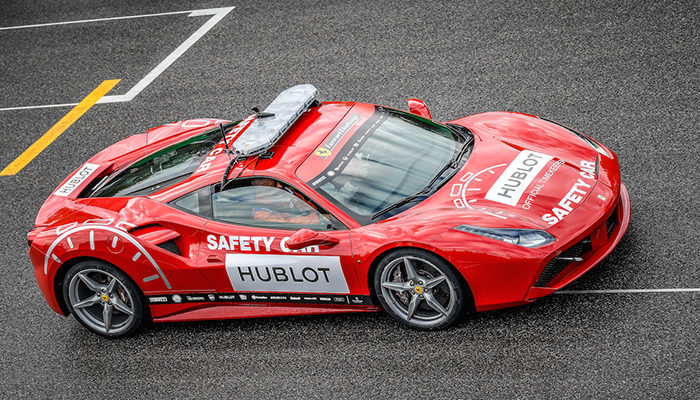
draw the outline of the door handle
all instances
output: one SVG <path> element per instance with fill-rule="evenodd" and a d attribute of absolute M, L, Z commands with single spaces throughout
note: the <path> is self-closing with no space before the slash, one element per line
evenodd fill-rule
<path fill-rule="evenodd" d="M 222 257 L 214 255 L 211 255 L 207 257 L 207 262 L 210 263 L 224 263 L 224 259 Z"/>

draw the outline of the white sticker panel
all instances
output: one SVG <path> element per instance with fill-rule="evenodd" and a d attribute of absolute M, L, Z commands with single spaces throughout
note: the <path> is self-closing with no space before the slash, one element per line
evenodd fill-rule
<path fill-rule="evenodd" d="M 95 164 L 87 163 L 82 167 L 68 181 L 56 190 L 53 194 L 57 196 L 66 197 L 70 195 L 73 191 L 90 177 L 94 171 L 98 169 L 99 165 Z"/>
<path fill-rule="evenodd" d="M 329 293 L 348 294 L 349 290 L 342 269 L 339 257 L 335 256 L 268 255 L 259 254 L 226 254 L 226 270 L 234 290 L 241 291 L 319 293 Z"/>
<path fill-rule="evenodd" d="M 548 162 L 554 157 L 545 154 L 523 149 L 505 170 L 486 194 L 485 199 L 512 206 L 517 204 L 526 189 Z"/>

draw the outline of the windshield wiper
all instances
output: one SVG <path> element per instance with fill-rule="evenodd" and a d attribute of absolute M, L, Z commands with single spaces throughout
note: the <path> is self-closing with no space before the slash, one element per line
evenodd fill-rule
<path fill-rule="evenodd" d="M 456 124 L 452 123 L 446 123 L 445 125 L 448 129 L 462 137 L 466 139 L 470 138 L 470 136 L 473 140 L 473 133 L 467 128 L 461 125 Z"/>
<path fill-rule="evenodd" d="M 427 186 L 429 188 L 441 177 L 443 173 L 449 169 L 457 169 L 463 156 L 471 149 L 471 145 L 473 142 L 473 137 L 466 140 L 464 144 L 457 154 L 455 154 L 451 160 L 437 173 Z"/>
<path fill-rule="evenodd" d="M 471 145 L 473 141 L 473 137 L 467 139 L 459 151 L 434 177 L 426 186 L 425 188 L 416 193 L 403 198 L 372 215 L 371 218 L 373 220 L 382 215 L 417 199 L 422 196 L 428 194 L 433 190 L 432 186 L 437 182 L 444 172 L 451 168 L 456 172 L 461 160 L 466 153 L 471 149 Z"/>
<path fill-rule="evenodd" d="M 427 194 L 431 192 L 431 187 L 427 185 L 427 187 L 416 193 L 403 198 L 399 200 L 387 207 L 377 212 L 371 216 L 372 220 L 388 212 L 404 205 L 415 200 L 420 197 Z"/>

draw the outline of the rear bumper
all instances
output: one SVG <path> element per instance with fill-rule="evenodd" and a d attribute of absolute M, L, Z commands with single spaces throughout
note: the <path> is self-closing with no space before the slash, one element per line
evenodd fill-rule
<path fill-rule="evenodd" d="M 580 277 L 604 259 L 617 246 L 627 230 L 630 222 L 631 210 L 629 195 L 625 186 L 621 183 L 619 203 L 611 215 L 586 237 L 563 251 L 560 256 L 568 252 L 577 253 L 566 256 L 579 257 L 584 261 L 575 261 L 562 263 L 554 258 L 547 263 L 534 286 L 530 288 L 524 301 L 530 301 L 550 294 L 563 288 Z"/>
<path fill-rule="evenodd" d="M 33 265 L 35 274 L 36 280 L 44 298 L 51 309 L 57 313 L 64 315 L 68 315 L 61 307 L 57 299 L 57 296 L 63 296 L 63 293 L 56 294 L 53 283 L 55 276 L 55 269 L 52 269 L 48 274 L 44 273 L 44 262 L 46 254 L 40 250 L 36 246 L 32 246 L 29 251 L 29 255 Z"/>

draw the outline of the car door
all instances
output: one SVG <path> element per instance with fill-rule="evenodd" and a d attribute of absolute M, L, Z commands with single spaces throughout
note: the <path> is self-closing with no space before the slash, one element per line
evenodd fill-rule
<path fill-rule="evenodd" d="M 359 296 L 361 289 L 354 266 L 349 232 L 347 228 L 298 191 L 285 183 L 270 178 L 239 180 L 233 187 L 211 195 L 211 219 L 203 228 L 198 259 L 198 267 L 210 283 L 221 293 L 227 294 L 230 301 L 243 302 L 350 304 L 354 305 L 369 304 L 369 299 Z M 301 229 L 311 230 L 327 240 L 315 240 L 317 244 L 294 250 L 288 245 L 293 235 Z M 226 299 L 226 295 L 219 294 L 219 298 Z"/>

